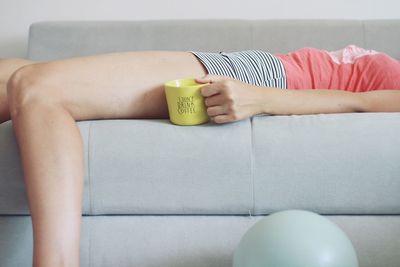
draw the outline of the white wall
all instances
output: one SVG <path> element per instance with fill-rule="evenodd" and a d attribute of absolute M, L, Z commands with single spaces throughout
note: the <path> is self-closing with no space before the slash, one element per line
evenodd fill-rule
<path fill-rule="evenodd" d="M 0 0 L 0 57 L 25 57 L 28 29 L 31 22 L 47 20 L 134 20 L 157 19 L 182 19 L 231 18 L 258 19 L 289 18 L 300 19 L 304 18 L 357 19 L 400 19 L 400 0 L 281 0 L 205 0 L 201 1 L 181 0 L 58 0 Z M 186 8 L 185 14 L 181 11 Z"/>

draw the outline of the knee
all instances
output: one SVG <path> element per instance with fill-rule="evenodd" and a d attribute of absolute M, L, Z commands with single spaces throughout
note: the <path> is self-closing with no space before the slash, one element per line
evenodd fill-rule
<path fill-rule="evenodd" d="M 7 94 L 9 106 L 10 114 L 12 118 L 24 110 L 28 110 L 28 107 L 32 107 L 32 104 L 36 105 L 48 102 L 53 100 L 49 91 L 49 86 L 46 86 L 47 82 L 49 78 L 46 74 L 46 68 L 40 64 L 35 64 L 33 65 L 27 65 L 22 67 L 18 69 L 12 74 L 7 83 Z"/>

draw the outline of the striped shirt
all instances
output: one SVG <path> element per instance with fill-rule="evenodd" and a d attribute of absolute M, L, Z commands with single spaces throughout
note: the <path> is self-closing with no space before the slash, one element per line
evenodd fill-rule
<path fill-rule="evenodd" d="M 220 75 L 227 76 L 253 85 L 280 88 L 287 88 L 287 81 L 284 66 L 279 58 L 270 53 L 258 50 L 247 50 L 241 51 L 227 53 L 222 51 L 218 53 L 208 52 L 188 51 L 196 56 L 205 67 L 209 74 Z"/>

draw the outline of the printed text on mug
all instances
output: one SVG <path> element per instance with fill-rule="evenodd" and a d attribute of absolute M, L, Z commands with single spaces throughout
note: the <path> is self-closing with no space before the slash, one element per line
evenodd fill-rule
<path fill-rule="evenodd" d="M 178 103 L 177 101 L 178 109 L 178 113 L 181 114 L 190 114 L 195 113 L 194 97 L 192 96 L 186 96 L 184 97 L 178 97 Z"/>

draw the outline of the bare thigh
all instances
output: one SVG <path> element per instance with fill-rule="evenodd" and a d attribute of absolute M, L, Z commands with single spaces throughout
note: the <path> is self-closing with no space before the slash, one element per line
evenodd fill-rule
<path fill-rule="evenodd" d="M 39 63 L 35 74 L 45 76 L 44 81 L 41 85 L 47 88 L 49 94 L 58 97 L 76 120 L 123 118 L 168 118 L 168 111 L 163 84 L 166 81 L 186 77 L 200 77 L 207 73 L 205 68 L 194 55 L 189 52 L 179 51 L 135 51 L 131 52 L 112 53 Z"/>

